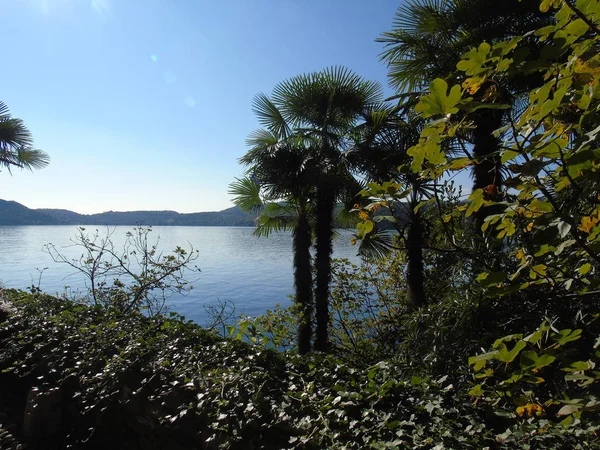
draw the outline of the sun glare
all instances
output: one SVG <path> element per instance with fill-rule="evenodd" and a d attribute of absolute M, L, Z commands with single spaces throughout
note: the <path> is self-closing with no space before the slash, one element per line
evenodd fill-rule
<path fill-rule="evenodd" d="M 91 0 L 91 5 L 95 12 L 99 14 L 103 14 L 107 12 L 108 12 L 109 9 L 108 0 Z"/>
<path fill-rule="evenodd" d="M 62 7 L 78 4 L 88 4 L 91 9 L 96 13 L 100 15 L 107 13 L 110 9 L 109 0 L 30 0 L 30 4 L 34 7 L 33 8 L 44 14 L 54 13 L 59 12 Z"/>

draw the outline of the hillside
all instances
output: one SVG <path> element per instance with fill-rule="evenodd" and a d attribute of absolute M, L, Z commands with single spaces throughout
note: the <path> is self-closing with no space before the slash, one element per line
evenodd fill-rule
<path fill-rule="evenodd" d="M 61 224 L 61 221 L 55 217 L 47 214 L 43 211 L 29 209 L 17 202 L 11 201 L 0 200 L 0 225 L 52 225 Z"/>
<path fill-rule="evenodd" d="M 110 211 L 97 214 L 86 215 L 63 209 L 32 209 L 13 201 L 0 200 L 0 225 L 134 225 L 139 224 L 155 226 L 254 226 L 254 216 L 244 213 L 237 206 L 216 212 L 203 212 L 184 214 L 173 211 L 140 211 L 118 212 Z"/>

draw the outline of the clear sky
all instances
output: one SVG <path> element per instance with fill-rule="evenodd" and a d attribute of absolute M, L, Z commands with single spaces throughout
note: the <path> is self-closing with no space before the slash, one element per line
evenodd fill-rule
<path fill-rule="evenodd" d="M 51 155 L 51 165 L 41 171 L 0 172 L 0 198 L 19 202 L 31 208 L 63 208 L 85 213 L 119 210 L 175 210 L 181 212 L 221 210 L 231 206 L 227 185 L 244 171 L 236 160 L 246 152 L 245 139 L 259 125 L 251 110 L 252 99 L 258 92 L 270 93 L 275 84 L 289 77 L 335 65 L 344 65 L 367 79 L 378 80 L 386 87 L 386 68 L 378 59 L 383 46 L 373 40 L 390 27 L 400 0 L 3 0 L 0 12 L 4 43 L 2 52 L 1 97 L 15 117 L 21 118 L 32 131 L 36 146 Z"/>

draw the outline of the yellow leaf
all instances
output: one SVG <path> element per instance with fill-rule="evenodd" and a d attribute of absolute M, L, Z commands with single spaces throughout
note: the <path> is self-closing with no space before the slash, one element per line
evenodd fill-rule
<path fill-rule="evenodd" d="M 582 231 L 588 233 L 589 233 L 594 226 L 600 221 L 597 217 L 592 217 L 586 216 L 581 219 L 581 223 L 578 228 Z"/>
<path fill-rule="evenodd" d="M 486 81 L 486 77 L 471 77 L 473 78 L 468 78 L 462 83 L 462 87 L 471 95 L 476 93 L 480 88 L 482 84 Z"/>
<path fill-rule="evenodd" d="M 596 74 L 600 73 L 600 67 L 595 66 L 595 67 L 590 66 L 587 62 L 583 61 L 579 58 L 575 61 L 574 66 L 574 72 L 577 73 L 581 73 Z M 594 64 L 594 61 L 590 61 L 590 63 Z"/>
<path fill-rule="evenodd" d="M 558 7 L 560 3 L 560 0 L 543 0 L 540 5 L 540 11 L 543 12 L 547 12 L 551 7 L 554 8 Z"/>
<path fill-rule="evenodd" d="M 464 168 L 473 164 L 473 162 L 468 158 L 458 158 L 451 161 L 448 167 L 449 170 L 460 170 Z"/>
<path fill-rule="evenodd" d="M 525 251 L 524 253 L 523 249 L 519 249 L 516 254 L 516 257 L 519 262 L 521 262 L 521 264 L 525 264 L 526 260 Z"/>

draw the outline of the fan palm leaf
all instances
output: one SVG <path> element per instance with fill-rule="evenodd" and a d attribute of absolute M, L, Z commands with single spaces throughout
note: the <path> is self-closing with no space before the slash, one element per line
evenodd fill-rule
<path fill-rule="evenodd" d="M 0 102 L 0 166 L 4 166 L 10 173 L 13 167 L 32 170 L 36 169 L 40 169 L 48 165 L 50 160 L 48 155 L 43 151 L 33 148 L 33 138 L 31 133 L 22 120 L 11 117 L 8 107 L 5 103 Z"/>

